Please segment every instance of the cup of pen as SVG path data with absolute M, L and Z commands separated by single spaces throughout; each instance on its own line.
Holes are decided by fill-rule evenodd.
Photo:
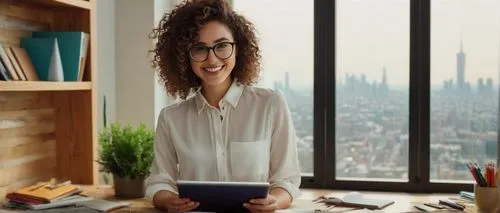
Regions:
M 494 187 L 486 187 L 480 186 L 476 183 L 474 186 L 474 198 L 476 206 L 478 212 L 496 212 L 500 211 L 500 188 Z

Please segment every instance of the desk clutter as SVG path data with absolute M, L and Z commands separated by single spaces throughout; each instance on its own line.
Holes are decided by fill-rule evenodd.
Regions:
M 357 212 L 377 213 L 388 212 L 402 212 L 406 213 L 429 212 L 477 212 L 477 210 L 474 199 L 474 193 L 465 191 L 461 191 L 455 196 L 442 196 L 431 199 L 417 199 L 408 203 L 408 208 L 406 204 L 401 205 L 401 201 L 393 196 L 389 196 L 385 199 L 384 196 L 380 196 L 373 198 L 366 197 L 359 192 L 350 192 L 342 196 L 337 197 L 333 196 L 321 196 L 311 200 L 318 205 L 315 205 L 315 213 L 350 212 L 348 213 Z M 310 210 L 303 209 L 303 211 L 292 210 L 282 212 L 280 213 L 291 212 L 299 213 L 313 212 Z
M 39 182 L 33 185 L 22 188 L 6 195 L 6 201 L 3 205 L 5 208 L 13 210 L 30 210 L 34 212 L 45 212 L 41 210 L 51 210 L 58 209 L 62 211 L 87 209 L 89 213 L 93 210 L 101 212 L 107 212 L 129 206 L 130 202 L 118 202 L 95 198 L 82 195 L 83 190 L 77 185 L 71 184 L 71 181 L 57 182 L 54 178 L 46 182 Z

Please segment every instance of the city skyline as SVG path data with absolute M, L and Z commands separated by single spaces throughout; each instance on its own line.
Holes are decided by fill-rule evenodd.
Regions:
M 337 2 L 337 49 L 336 76 L 344 76 L 345 73 L 364 74 L 369 80 L 379 79 L 381 67 L 387 67 L 388 74 L 387 84 L 404 86 L 408 87 L 409 71 L 409 1 L 387 0 L 373 1 L 369 0 L 345 1 Z M 465 0 L 445 1 L 431 1 L 431 85 L 442 86 L 444 80 L 456 77 L 456 54 L 459 50 L 461 37 L 463 41 L 463 48 L 467 55 L 464 79 L 474 85 L 478 78 L 492 78 L 495 86 L 499 81 L 498 71 L 500 64 L 500 14 L 494 10 L 500 7 L 500 0 L 483 0 L 479 3 Z M 273 82 L 282 78 L 284 72 L 289 72 L 290 86 L 297 88 L 313 88 L 314 30 L 313 1 L 287 0 L 266 0 L 254 1 L 234 0 L 235 9 L 251 20 L 259 32 L 263 64 L 263 77 L 260 86 L 272 87 Z M 364 14 L 356 17 L 352 14 Z

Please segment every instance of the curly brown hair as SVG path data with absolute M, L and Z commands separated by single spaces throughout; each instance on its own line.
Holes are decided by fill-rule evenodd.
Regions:
M 154 49 L 150 51 L 155 55 L 151 61 L 152 67 L 159 71 L 160 81 L 164 86 L 168 93 L 176 98 L 186 99 L 188 95 L 195 91 L 201 86 L 201 79 L 195 75 L 191 67 L 188 51 L 197 41 L 200 28 L 206 23 L 210 21 L 219 21 L 227 25 L 233 34 L 237 53 L 235 66 L 231 74 L 231 78 L 236 78 L 239 83 L 246 85 L 252 85 L 257 81 L 260 71 L 260 53 L 256 36 L 254 25 L 242 16 L 233 11 L 226 1 L 222 0 L 194 0 L 181 3 L 177 6 L 169 13 L 164 14 L 159 23 L 158 28 L 154 28 L 149 38 L 158 39 Z

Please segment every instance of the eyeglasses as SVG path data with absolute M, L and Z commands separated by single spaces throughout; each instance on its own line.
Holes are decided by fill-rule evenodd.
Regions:
M 220 42 L 222 43 L 218 43 L 212 47 L 208 47 L 203 45 L 196 45 L 190 48 L 189 51 L 189 55 L 192 60 L 198 62 L 202 62 L 208 59 L 209 51 L 212 49 L 216 57 L 222 60 L 229 58 L 233 53 L 234 46 L 234 42 Z

